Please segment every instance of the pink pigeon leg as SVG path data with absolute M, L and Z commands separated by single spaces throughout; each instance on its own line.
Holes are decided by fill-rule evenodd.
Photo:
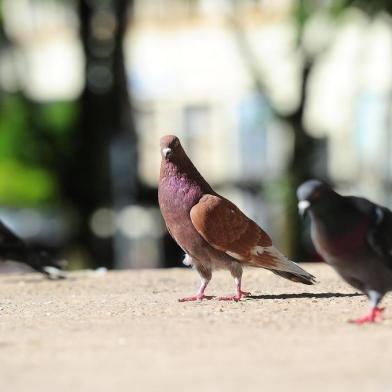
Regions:
M 205 290 L 210 280 L 202 279 L 202 282 L 197 294 L 193 296 L 186 297 L 178 299 L 179 302 L 184 302 L 201 300 L 206 299 L 211 299 L 214 297 L 212 296 L 206 296 L 204 293 Z
M 368 323 L 373 323 L 382 319 L 382 313 L 384 310 L 384 308 L 374 307 L 372 307 L 368 313 L 362 317 L 361 317 L 357 319 L 351 320 L 348 322 L 354 323 L 358 325 L 362 325 Z
M 218 297 L 219 300 L 226 301 L 230 301 L 234 300 L 235 301 L 239 301 L 242 297 L 243 296 L 248 296 L 252 294 L 250 292 L 246 292 L 241 290 L 241 279 L 237 278 L 235 278 L 236 288 L 236 293 L 233 295 Z

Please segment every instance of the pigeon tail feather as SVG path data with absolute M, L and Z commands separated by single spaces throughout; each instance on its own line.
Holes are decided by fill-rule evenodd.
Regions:
M 31 251 L 29 255 L 25 258 L 24 262 L 29 265 L 32 269 L 45 275 L 49 279 L 53 279 L 53 280 L 66 278 L 66 274 L 63 270 L 67 263 L 65 260 L 58 260 L 54 258 L 45 252 L 40 254 L 35 251 Z
M 262 248 L 262 252 L 256 252 L 250 261 L 250 265 L 257 267 L 262 267 L 270 270 L 274 273 L 282 277 L 295 282 L 298 282 L 310 285 L 316 283 L 315 277 L 303 269 L 297 264 L 289 259 L 273 246 L 272 246 Z

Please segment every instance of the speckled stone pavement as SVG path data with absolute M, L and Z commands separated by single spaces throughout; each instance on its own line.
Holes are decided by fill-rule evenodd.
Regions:
M 360 315 L 367 310 L 367 301 L 339 279 L 329 267 L 323 264 L 305 264 L 305 268 L 318 277 L 319 283 L 313 287 L 292 283 L 263 270 L 246 269 L 243 282 L 244 290 L 251 291 L 254 296 L 238 302 L 222 302 L 214 300 L 181 304 L 176 298 L 194 293 L 198 285 L 197 276 L 193 271 L 184 269 L 121 271 L 102 275 L 86 271 L 71 273 L 68 281 L 45 281 L 37 274 L 0 276 L 0 370 L 1 392 L 88 391 L 171 391 L 223 391 L 227 392 L 262 391 L 392 391 L 392 294 L 382 301 L 387 308 L 384 323 L 360 327 L 347 323 L 347 319 Z M 222 295 L 230 293 L 234 287 L 229 273 L 223 271 L 215 274 L 206 294 Z

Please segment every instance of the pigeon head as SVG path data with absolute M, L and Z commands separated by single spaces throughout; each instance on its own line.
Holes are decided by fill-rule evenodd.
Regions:
M 165 135 L 160 140 L 160 147 L 162 159 L 161 158 L 160 177 L 160 181 L 165 178 L 174 178 L 171 184 L 175 187 L 185 186 L 183 180 L 187 181 L 187 185 L 191 186 L 195 191 L 194 195 L 198 194 L 197 201 L 202 196 L 196 192 L 200 191 L 213 194 L 214 192 L 210 186 L 201 175 L 193 164 L 181 145 L 179 138 L 173 135 Z
M 317 208 L 321 203 L 324 200 L 330 195 L 334 193 L 330 186 L 323 182 L 318 180 L 313 179 L 305 182 L 300 185 L 297 190 L 298 206 L 299 211 L 301 215 L 304 215 L 307 210 L 311 208 Z
M 174 135 L 165 135 L 167 136 L 163 136 L 160 140 L 160 147 L 161 151 L 162 159 L 165 159 L 167 161 L 175 161 L 179 158 L 183 157 L 184 153 L 185 154 L 180 142 L 178 138 Z

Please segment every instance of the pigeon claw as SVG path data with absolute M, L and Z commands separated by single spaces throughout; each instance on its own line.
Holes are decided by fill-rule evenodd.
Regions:
M 369 313 L 364 316 L 357 319 L 351 320 L 349 322 L 354 324 L 361 325 L 369 323 L 373 323 L 377 321 L 381 321 L 382 319 L 382 312 L 383 312 L 385 308 L 384 308 L 375 307 L 371 309 Z
M 236 294 L 235 295 L 231 295 L 227 296 L 218 297 L 218 300 L 223 301 L 234 301 L 238 302 L 241 298 L 242 297 Z
M 252 293 L 248 292 L 241 291 L 237 293 L 236 294 L 227 296 L 219 297 L 218 296 L 218 300 L 223 301 L 234 301 L 238 302 L 242 297 L 242 296 L 247 297 L 251 295 L 251 294 Z
M 247 297 L 251 296 L 252 295 L 251 292 L 241 291 L 242 296 Z
M 201 301 L 204 299 L 210 300 L 214 298 L 213 296 L 207 296 L 203 294 L 197 294 L 197 295 L 186 297 L 178 299 L 179 302 L 184 302 L 197 301 Z

